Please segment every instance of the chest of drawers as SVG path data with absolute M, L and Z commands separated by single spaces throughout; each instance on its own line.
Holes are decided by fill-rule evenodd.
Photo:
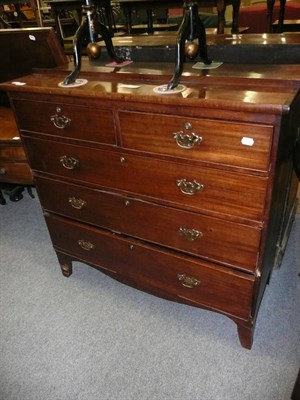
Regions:
M 88 84 L 77 88 L 62 88 L 58 86 L 64 75 L 47 73 L 27 76 L 22 87 L 6 84 L 38 191 L 47 224 L 63 275 L 71 276 L 72 262 L 78 260 L 99 269 L 113 278 L 154 295 L 225 314 L 237 324 L 240 341 L 244 347 L 251 348 L 255 322 L 261 300 L 272 269 L 280 263 L 296 206 L 297 180 L 293 171 L 292 155 L 299 125 L 299 97 L 296 89 L 271 86 L 250 91 L 241 84 L 235 86 L 203 85 L 195 79 L 183 93 L 169 96 L 155 94 L 150 79 L 131 79 L 111 74 L 87 75 Z

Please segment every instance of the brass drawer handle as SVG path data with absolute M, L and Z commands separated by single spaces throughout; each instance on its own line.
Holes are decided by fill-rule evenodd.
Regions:
M 78 240 L 78 243 L 81 248 L 87 251 L 90 251 L 96 246 L 90 242 L 82 240 Z
M 195 241 L 193 240 L 200 239 L 203 235 L 204 234 L 200 231 L 199 230 L 186 228 L 180 227 L 178 231 L 179 235 L 190 241 Z
M 70 197 L 69 200 L 69 202 L 73 208 L 77 209 L 81 209 L 86 206 L 86 201 L 83 200 L 79 198 L 74 197 Z
M 56 107 L 56 114 L 50 116 L 50 120 L 56 128 L 60 129 L 64 129 L 69 126 L 71 125 L 71 119 L 63 115 L 59 115 L 62 111 L 60 107 Z
M 188 195 L 193 195 L 197 193 L 198 191 L 202 191 L 204 189 L 204 185 L 200 183 L 199 183 L 195 180 L 192 182 L 185 179 L 178 179 L 176 182 L 177 185 L 182 193 Z
M 194 133 L 190 134 L 192 135 L 186 134 L 184 134 L 183 131 L 179 131 L 181 132 L 177 132 L 173 133 L 173 136 L 175 140 L 177 145 L 181 148 L 187 149 L 191 149 L 195 147 L 196 145 L 201 143 L 202 141 L 202 137 L 197 135 Z
M 6 171 L 4 167 L 0 167 L 0 175 L 5 175 L 6 173 Z
M 72 157 L 69 157 L 65 155 L 61 157 L 60 158 L 60 162 L 63 166 L 65 168 L 69 170 L 72 170 L 79 165 L 79 161 L 76 159 Z
M 201 283 L 201 281 L 193 277 L 186 276 L 185 274 L 179 274 L 177 275 L 178 279 L 183 286 L 191 289 L 197 287 L 195 286 L 199 286 Z

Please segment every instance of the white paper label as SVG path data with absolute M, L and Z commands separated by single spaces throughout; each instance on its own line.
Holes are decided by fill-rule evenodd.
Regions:
M 137 89 L 141 87 L 141 85 L 127 84 L 121 84 L 123 83 L 117 85 L 122 88 L 134 89 Z
M 25 82 L 13 81 L 12 84 L 18 86 L 22 86 L 27 84 Z
M 254 144 L 254 139 L 249 137 L 244 137 L 241 139 L 241 143 L 246 146 L 253 146 Z

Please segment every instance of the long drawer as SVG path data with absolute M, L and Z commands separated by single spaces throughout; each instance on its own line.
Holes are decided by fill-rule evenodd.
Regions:
M 36 182 L 39 196 L 45 210 L 49 211 L 91 224 L 175 249 L 251 272 L 255 271 L 260 240 L 260 229 L 205 216 L 191 212 L 158 205 L 130 197 L 116 194 L 50 179 L 37 177 Z
M 107 144 L 112 145 L 116 144 L 115 126 L 113 118 L 113 114 L 112 110 L 100 108 L 90 107 L 86 105 L 76 105 L 70 104 L 45 102 L 22 100 L 14 100 L 14 105 L 18 117 L 19 129 L 46 134 L 66 138 Z
M 226 214 L 258 221 L 262 220 L 265 203 L 267 184 L 267 178 L 245 174 L 235 173 L 207 167 L 187 165 L 115 152 L 93 149 L 27 137 L 23 137 L 31 164 L 33 170 L 49 173 L 79 182 L 85 182 L 123 191 L 170 203 L 184 208 Z
M 246 168 L 255 170 L 268 171 L 270 166 L 270 152 L 272 143 L 273 127 L 271 126 L 198 119 L 187 117 L 140 113 L 125 111 L 119 113 L 120 127 L 123 147 L 140 151 L 174 156 L 195 161 L 203 161 Z
M 115 272 L 129 278 L 135 282 L 136 286 L 161 291 L 167 294 L 175 295 L 180 299 L 186 299 L 208 308 L 241 318 L 248 319 L 251 308 L 254 280 L 254 276 L 242 273 L 235 272 L 229 268 L 224 268 L 204 262 L 197 262 L 190 258 L 166 251 L 158 247 L 149 246 L 144 243 L 130 240 L 119 235 L 105 232 L 99 229 L 93 228 L 61 218 L 46 214 L 46 220 L 55 249 L 65 251 L 78 259 Z

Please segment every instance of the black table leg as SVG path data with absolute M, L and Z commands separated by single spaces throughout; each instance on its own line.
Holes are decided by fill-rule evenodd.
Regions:
M 87 49 L 89 57 L 93 59 L 98 58 L 100 54 L 100 47 L 97 42 L 99 34 L 103 38 L 109 55 L 113 59 L 118 63 L 124 62 L 123 58 L 117 56 L 114 49 L 110 32 L 104 24 L 99 22 L 96 16 L 94 5 L 89 0 L 85 0 L 87 4 L 83 6 L 83 16 L 81 24 L 76 33 L 73 40 L 74 52 L 74 66 L 72 72 L 64 79 L 63 84 L 68 85 L 74 83 L 80 72 L 81 66 L 81 54 L 82 46 L 85 40 L 89 42 Z
M 184 4 L 184 12 L 183 19 L 178 31 L 176 45 L 176 59 L 175 70 L 173 75 L 167 86 L 167 90 L 173 89 L 178 85 L 183 69 L 183 64 L 186 56 L 185 49 L 185 45 L 186 41 L 193 41 L 194 39 L 198 39 L 199 45 L 199 53 L 200 57 L 205 64 L 211 64 L 211 61 L 208 57 L 207 51 L 206 36 L 205 28 L 202 22 L 199 17 L 198 10 L 198 4 L 192 0 L 187 0 Z M 197 57 L 198 50 L 194 57 L 193 58 Z

